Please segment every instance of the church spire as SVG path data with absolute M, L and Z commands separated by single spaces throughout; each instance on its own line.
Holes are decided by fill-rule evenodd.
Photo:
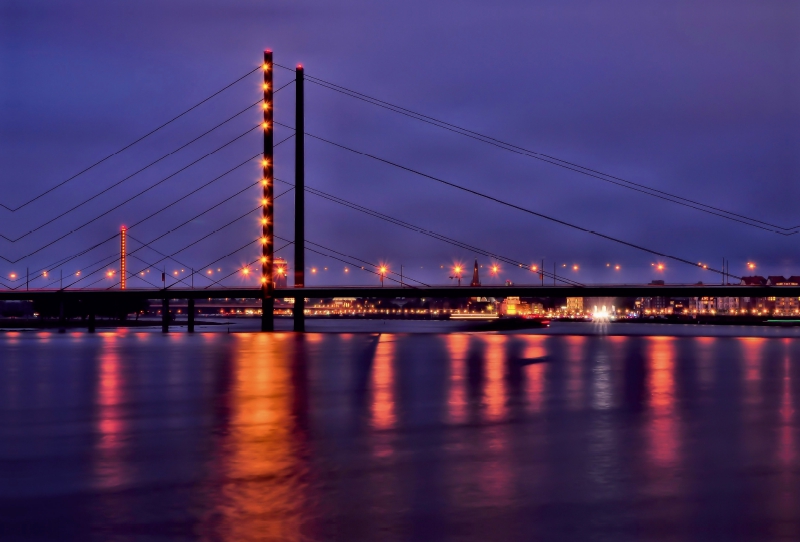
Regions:
M 473 277 L 472 279 L 471 286 L 474 287 L 479 286 L 481 285 L 479 275 L 479 269 L 477 260 L 476 258 L 474 265 Z

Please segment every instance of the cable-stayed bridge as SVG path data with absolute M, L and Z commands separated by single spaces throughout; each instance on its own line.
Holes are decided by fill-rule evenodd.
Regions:
M 0 202 L 2 221 L 0 260 L 18 269 L 0 278 L 0 299 L 48 299 L 63 303 L 83 302 L 92 316 L 94 305 L 132 300 L 162 300 L 164 318 L 168 319 L 170 299 L 188 299 L 193 319 L 193 300 L 208 298 L 246 298 L 263 300 L 262 330 L 271 331 L 274 299 L 293 298 L 295 330 L 303 331 L 305 298 L 354 297 L 405 297 L 436 298 L 529 296 L 533 297 L 642 296 L 800 296 L 800 287 L 729 286 L 741 278 L 721 268 L 622 239 L 449 180 L 339 141 L 334 137 L 305 130 L 305 87 L 307 83 L 513 154 L 523 156 L 677 205 L 779 236 L 795 235 L 800 226 L 787 227 L 647 186 L 488 136 L 306 74 L 302 67 L 290 68 L 273 62 L 272 53 L 267 51 L 261 64 L 130 143 L 16 206 L 7 201 Z M 305 138 L 479 199 L 621 246 L 716 274 L 721 280 L 715 285 L 586 285 L 537 265 L 426 228 L 305 183 Z M 377 261 L 355 255 L 356 240 L 347 240 L 346 248 L 323 245 L 305 237 L 307 194 L 403 229 L 531 273 L 531 284 L 500 286 L 442 286 L 429 284 Z M 41 200 L 56 197 L 132 149 L 236 87 L 253 81 L 259 73 L 260 96 L 167 152 L 138 164 L 131 172 L 97 186 L 81 199 L 47 206 L 43 216 Z M 306 286 L 307 252 L 333 260 L 373 277 L 370 286 Z M 181 206 L 199 194 L 210 193 L 247 168 L 260 167 L 260 178 L 232 192 L 215 192 L 212 203 L 184 215 Z M 75 251 L 64 252 L 82 232 L 97 231 L 117 212 L 136 206 L 135 219 Z M 282 236 L 275 232 L 275 204 L 288 193 L 294 196 L 294 236 Z M 276 178 L 274 149 L 292 140 L 294 144 L 294 180 Z M 294 126 L 273 119 L 276 95 L 294 89 Z M 232 244 L 219 243 L 220 235 L 248 221 L 259 224 L 250 235 Z M 186 148 L 207 145 L 196 158 L 180 163 L 167 174 L 153 176 L 159 167 L 173 163 Z M 189 192 L 158 192 L 188 174 L 193 176 Z M 26 215 L 33 225 L 16 235 L 7 230 L 15 216 Z M 276 89 L 273 82 L 276 68 L 293 74 L 292 80 Z M 199 260 L 190 250 L 209 244 L 215 256 Z M 223 156 L 226 163 L 217 174 L 205 175 L 211 161 Z M 232 158 L 229 152 L 255 140 L 260 145 Z M 236 127 L 258 108 L 262 111 L 259 122 Z M 293 271 L 275 261 L 281 255 L 291 256 Z M 226 133 L 223 143 L 208 145 L 210 136 Z M 451 271 L 459 282 L 469 268 Z M 279 287 L 288 272 L 292 287 Z M 77 218 L 77 223 L 64 229 L 63 220 Z M 218 213 L 235 205 L 233 216 Z M 257 193 L 260 201 L 241 205 Z M 138 231 L 157 231 L 145 239 Z M 288 133 L 276 138 L 277 126 Z M 181 270 L 167 271 L 166 263 Z

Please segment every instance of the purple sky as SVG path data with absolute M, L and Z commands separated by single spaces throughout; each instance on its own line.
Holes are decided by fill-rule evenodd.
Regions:
M 169 0 L 132 2 L 4 0 L 0 6 L 0 201 L 15 206 L 116 150 L 255 67 L 264 48 L 273 48 L 276 62 L 290 66 L 302 61 L 307 73 L 491 136 L 682 196 L 785 226 L 799 225 L 800 112 L 800 4 L 792 1 L 548 1 L 342 2 Z M 784 237 L 708 215 L 488 146 L 307 84 L 307 131 L 629 242 L 718 266 L 726 256 L 733 274 L 746 274 L 746 262 L 755 261 L 761 274 L 800 274 L 799 236 Z M 581 282 L 718 281 L 719 277 L 564 228 L 309 139 L 307 143 L 307 184 L 426 228 L 525 262 L 581 266 L 566 275 Z M 474 255 L 308 195 L 307 239 L 370 261 L 384 261 L 425 282 L 448 283 L 446 267 L 459 260 L 471 265 Z M 220 122 L 260 97 L 256 74 L 182 120 L 16 214 L 0 209 L 0 231 L 18 236 Z M 96 243 L 259 151 L 258 131 L 25 262 L 0 265 L 0 276 L 39 268 Z M 15 245 L 0 240 L 0 254 L 13 259 L 46 243 L 227 141 L 259 120 L 255 110 Z M 260 177 L 254 162 L 130 233 L 146 242 Z M 257 188 L 159 241 L 158 250 L 171 253 L 257 205 Z M 259 235 L 254 215 L 180 255 L 183 264 L 199 267 Z M 309 283 L 376 283 L 372 275 L 342 272 L 344 265 L 309 253 L 307 263 L 321 270 Z M 278 200 L 276 234 L 292 239 L 291 194 Z M 292 141 L 276 149 L 276 176 L 293 180 Z M 276 121 L 294 124 L 292 86 L 276 96 Z M 115 252 L 114 242 L 64 266 L 65 274 Z M 228 271 L 258 255 L 256 246 L 213 266 Z M 523 284 L 533 278 L 505 265 L 500 276 Z M 290 81 L 290 72 L 276 71 L 277 86 Z M 654 272 L 651 263 L 666 262 L 664 273 Z M 137 253 L 149 262 L 158 258 L 152 251 Z M 291 133 L 279 127 L 276 142 Z M 621 272 L 610 271 L 606 264 L 623 266 Z

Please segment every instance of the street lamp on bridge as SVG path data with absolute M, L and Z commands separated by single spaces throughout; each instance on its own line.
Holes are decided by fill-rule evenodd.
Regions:
M 385 265 L 381 265 L 379 268 L 379 273 L 381 285 L 382 288 L 384 285 L 384 279 L 388 271 L 388 269 Z
M 459 265 L 461 264 L 456 264 L 453 268 L 453 275 L 449 277 L 451 278 L 449 279 L 457 279 L 458 281 L 458 286 L 461 286 L 461 282 L 463 270 L 463 266 Z

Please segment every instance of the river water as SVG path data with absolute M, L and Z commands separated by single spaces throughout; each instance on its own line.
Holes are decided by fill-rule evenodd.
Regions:
M 657 335 L 558 326 L 538 333 L 401 333 L 389 323 L 383 333 L 155 333 L 138 329 L 96 333 L 0 332 L 0 540 L 571 540 L 800 540 L 800 345 L 791 331 L 753 330 L 743 336 L 696 336 L 661 326 Z

